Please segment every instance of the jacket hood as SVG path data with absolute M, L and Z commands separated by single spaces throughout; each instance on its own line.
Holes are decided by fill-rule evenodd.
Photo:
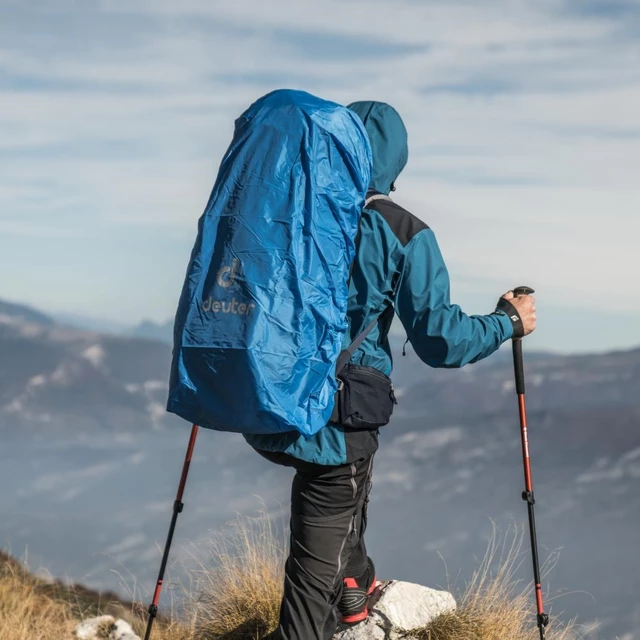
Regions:
M 373 101 L 360 101 L 349 104 L 348 108 L 357 114 L 362 121 L 368 134 L 373 154 L 373 175 L 370 188 L 385 194 L 389 193 L 393 184 L 407 163 L 408 157 L 408 140 L 406 128 L 398 112 L 392 107 L 386 103 Z

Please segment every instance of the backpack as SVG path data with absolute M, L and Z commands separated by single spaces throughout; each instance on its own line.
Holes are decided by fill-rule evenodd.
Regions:
M 277 90 L 261 98 L 236 120 L 233 140 L 222 161 L 209 201 L 201 218 L 175 319 L 174 342 L 167 410 L 197 425 L 217 430 L 262 434 L 295 431 L 311 436 L 327 424 L 331 416 L 337 387 L 336 364 L 348 326 L 346 316 L 349 279 L 360 215 L 372 173 L 372 156 L 367 134 L 358 116 L 344 107 L 301 91 Z

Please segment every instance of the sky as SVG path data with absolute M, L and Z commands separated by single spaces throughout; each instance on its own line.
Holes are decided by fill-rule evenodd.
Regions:
M 500 293 L 524 283 L 537 289 L 539 328 L 529 341 L 533 347 L 561 351 L 596 351 L 640 345 L 640 298 L 638 245 L 640 234 L 640 0 L 327 0 L 311 2 L 303 0 L 0 0 L 0 298 L 27 303 L 49 313 L 72 313 L 131 325 L 145 318 L 163 322 L 174 314 L 198 220 L 208 198 L 222 156 L 231 139 L 234 119 L 262 94 L 280 87 L 303 89 L 343 104 L 371 98 L 391 103 L 402 114 L 409 132 L 410 158 L 393 198 L 427 222 L 435 232 L 450 271 L 453 300 L 470 313 L 490 313 Z

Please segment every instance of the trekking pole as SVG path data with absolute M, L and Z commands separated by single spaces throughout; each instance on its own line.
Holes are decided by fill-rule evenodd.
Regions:
M 512 343 L 516 391 L 518 398 L 525 480 L 525 490 L 522 494 L 523 500 L 527 502 L 535 586 L 537 609 L 537 622 L 541 640 L 545 640 L 545 629 L 549 623 L 549 617 L 544 611 L 536 531 L 534 508 L 535 502 L 533 490 L 526 415 L 524 370 L 521 338 L 514 338 Z M 534 290 L 529 287 L 522 286 L 514 289 L 514 297 L 533 294 Z
M 182 511 L 184 506 L 182 499 L 186 483 L 198 431 L 198 426 L 194 424 L 192 428 L 176 498 L 173 505 L 173 512 L 162 558 L 158 577 L 152 602 L 148 609 L 149 617 L 144 640 L 149 640 L 153 624 L 158 612 L 158 605 L 162 589 L 165 571 L 167 563 L 178 516 Z

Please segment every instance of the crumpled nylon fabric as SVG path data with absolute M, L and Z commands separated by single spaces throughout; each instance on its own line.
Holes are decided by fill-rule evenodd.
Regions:
M 174 345 L 167 410 L 195 424 L 211 429 L 249 433 L 276 433 L 296 430 L 308 436 L 320 430 L 330 420 L 336 388 L 335 365 L 345 335 L 349 271 L 354 255 L 358 222 L 372 173 L 371 149 L 363 124 L 355 114 L 344 107 L 301 91 L 279 90 L 260 98 L 236 121 L 234 137 L 224 157 L 208 203 L 200 221 L 175 320 Z

